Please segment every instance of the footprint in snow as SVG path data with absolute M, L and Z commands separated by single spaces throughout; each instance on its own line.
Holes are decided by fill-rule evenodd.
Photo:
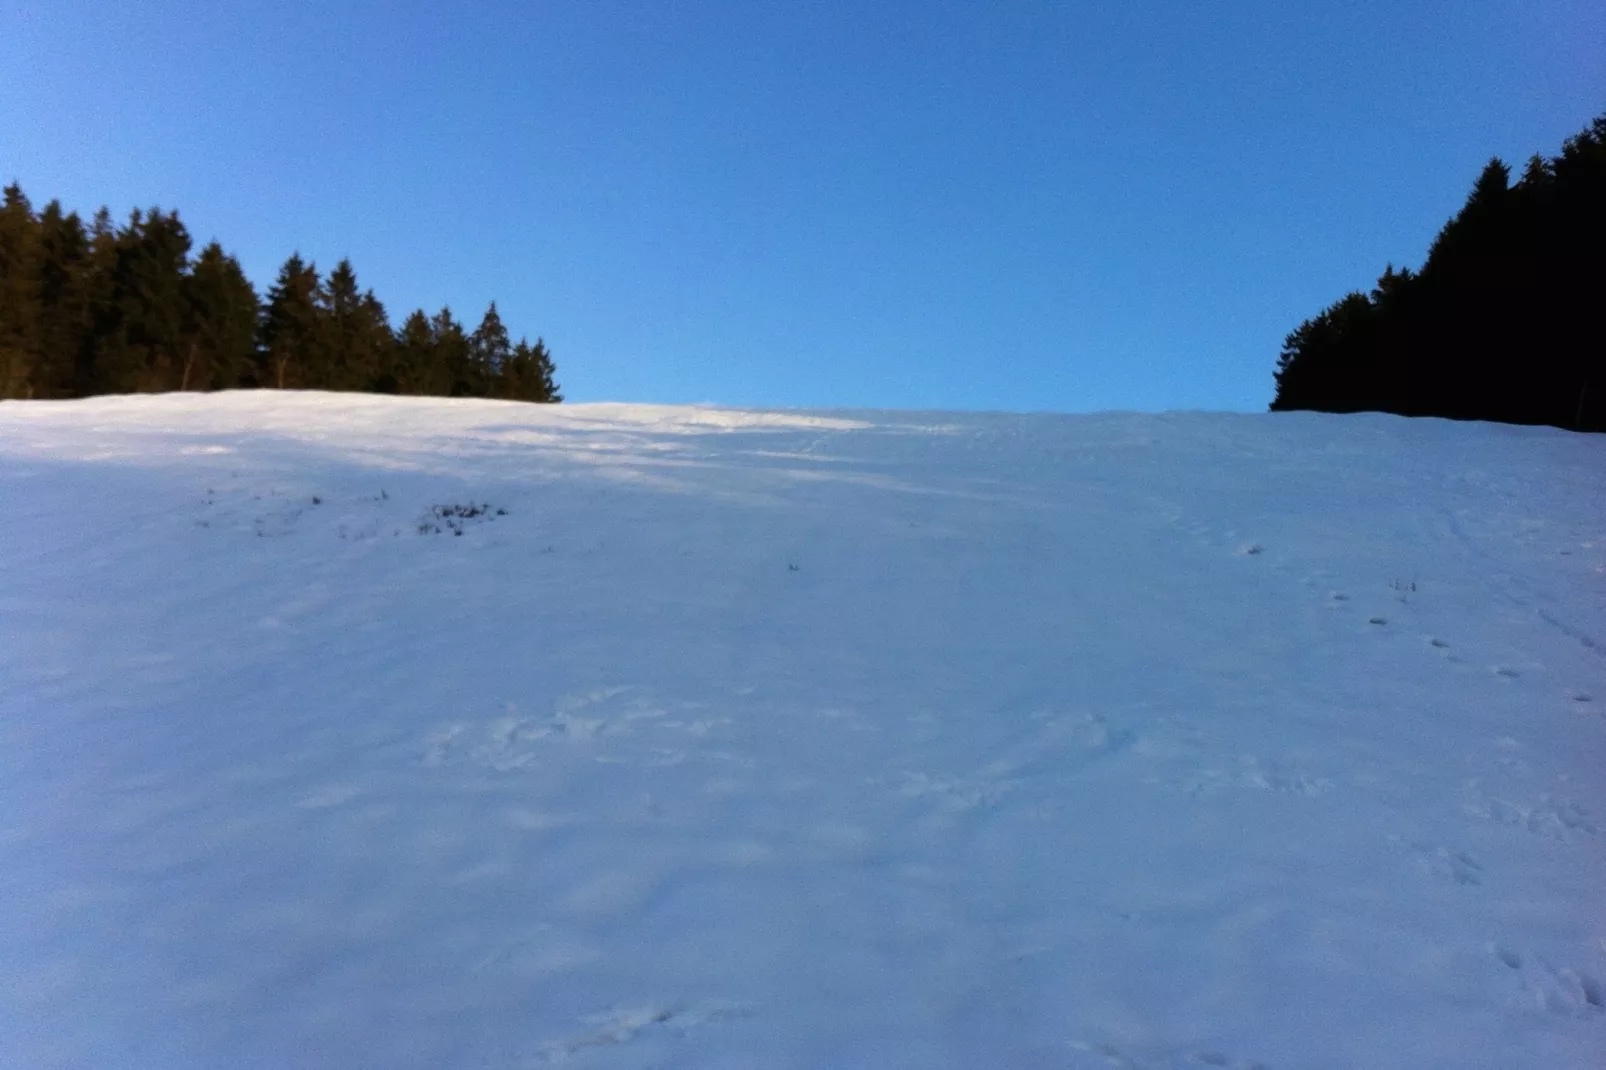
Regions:
M 1414 841 L 1407 841 L 1396 835 L 1390 835 L 1390 842 L 1412 855 L 1421 869 L 1432 876 L 1463 886 L 1478 886 L 1482 884 L 1483 865 L 1471 854 L 1441 846 L 1437 847 Z
M 304 796 L 297 804 L 304 809 L 325 809 L 341 805 L 354 799 L 362 792 L 355 784 L 332 784 L 313 791 Z
M 1253 755 L 1240 756 L 1236 767 L 1200 769 L 1181 783 L 1183 791 L 1194 797 L 1209 797 L 1232 789 L 1249 789 L 1311 797 L 1323 794 L 1332 787 L 1332 782 L 1324 778 L 1307 775 L 1303 770 L 1274 761 L 1264 761 Z
M 749 1014 L 751 1010 L 738 1003 L 721 1000 L 705 1000 L 687 1004 L 652 1003 L 630 1008 L 617 1008 L 582 1018 L 583 1030 L 568 1038 L 546 1045 L 541 1053 L 544 1062 L 560 1063 L 593 1049 L 607 1049 L 627 1044 L 647 1034 L 663 1032 L 682 1039 L 696 1028 Z
M 1112 1044 L 1074 1041 L 1069 1044 L 1073 1060 L 1071 1067 L 1075 1070 L 1090 1070 L 1108 1067 L 1117 1070 L 1197 1070 L 1201 1068 L 1219 1068 L 1223 1070 L 1271 1070 L 1266 1064 L 1255 1060 L 1241 1060 L 1220 1051 L 1210 1049 L 1194 1050 L 1182 1049 L 1135 1052 Z
M 1464 789 L 1463 810 L 1471 815 L 1483 818 L 1551 840 L 1567 840 L 1579 836 L 1596 837 L 1601 831 L 1590 812 L 1569 800 L 1556 798 L 1547 792 L 1534 802 L 1516 801 L 1495 797 L 1482 790 L 1478 782 L 1472 781 Z
M 1517 975 L 1523 995 L 1522 1003 L 1560 1016 L 1581 1017 L 1606 1014 L 1606 988 L 1597 977 L 1566 967 L 1559 967 L 1541 958 L 1498 945 L 1492 945 L 1490 951 L 1500 966 Z

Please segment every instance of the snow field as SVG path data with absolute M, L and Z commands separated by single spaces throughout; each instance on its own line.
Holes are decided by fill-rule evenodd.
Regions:
M 1606 1050 L 1606 572 L 1605 443 L 1563 432 L 1381 417 L 765 413 L 645 406 L 559 406 L 265 392 L 0 404 L 0 1064 L 24 1066 L 635 1067 L 1592 1067 Z

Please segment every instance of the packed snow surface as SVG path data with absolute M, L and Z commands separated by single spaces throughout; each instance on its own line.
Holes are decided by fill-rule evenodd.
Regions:
M 1033 416 L 561 406 L 265 392 L 0 404 L 0 1061 L 6 1067 L 1248 1068 L 1601 1067 L 1606 1042 L 1606 440 L 1545 429 L 1302 414 Z

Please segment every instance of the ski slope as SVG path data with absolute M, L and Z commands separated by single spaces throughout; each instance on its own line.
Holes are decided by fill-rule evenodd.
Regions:
M 1035 416 L 881 412 L 772 412 L 245 392 L 0 405 L 0 1066 L 12 1067 L 1231 1068 L 1586 1068 L 1606 1062 L 1606 439 L 1546 429 L 1304 414 Z

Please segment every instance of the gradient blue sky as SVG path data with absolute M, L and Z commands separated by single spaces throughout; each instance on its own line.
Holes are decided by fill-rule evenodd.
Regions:
M 882 2 L 662 0 L 453 4 L 264 2 L 110 4 L 58 0 L 0 6 L 0 181 L 18 179 L 37 204 L 58 197 L 68 208 L 177 206 L 198 242 L 217 236 L 263 289 L 292 249 L 328 268 L 347 255 L 398 321 L 410 308 L 449 305 L 471 326 L 494 297 L 513 331 L 547 338 L 569 399 L 1058 411 L 1264 408 L 1282 335 L 1349 289 L 1368 287 L 1387 261 L 1415 265 L 1488 157 L 1551 153 L 1606 107 L 1606 5 L 1597 0 L 1350 0 L 1346 2 Z

